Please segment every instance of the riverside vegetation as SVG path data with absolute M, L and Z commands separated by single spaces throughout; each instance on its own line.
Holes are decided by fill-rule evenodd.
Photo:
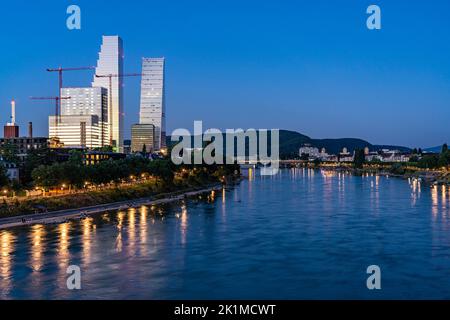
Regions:
M 406 178 L 414 178 L 421 179 L 426 182 L 434 184 L 450 184 L 450 151 L 446 143 L 439 154 L 424 154 L 421 150 L 413 149 L 409 162 L 386 163 L 378 160 L 366 161 L 363 149 L 356 149 L 353 163 L 342 163 L 338 165 L 333 164 L 333 169 L 344 171 L 349 171 L 359 175 L 369 173 L 396 176 Z M 330 164 L 324 163 L 317 161 L 311 164 L 316 167 L 331 168 Z
M 39 150 L 26 161 L 40 164 L 31 170 L 27 167 L 31 163 L 24 163 L 23 167 L 29 170 L 29 176 L 24 176 L 21 181 L 14 186 L 19 192 L 21 187 L 25 185 L 44 191 L 44 196 L 36 197 L 17 197 L 7 200 L 5 197 L 0 205 L 0 218 L 34 213 L 40 210 L 51 211 L 70 209 L 148 197 L 159 199 L 168 194 L 179 193 L 200 189 L 210 185 L 229 182 L 240 177 L 239 166 L 235 165 L 185 165 L 175 166 L 170 159 L 166 158 L 154 160 L 138 155 L 119 160 L 108 160 L 92 165 L 85 165 L 83 161 L 83 153 L 76 151 L 71 153 L 69 160 L 64 162 L 55 162 L 48 164 L 41 164 L 47 156 L 41 154 L 47 154 L 49 150 Z M 63 194 L 56 194 L 62 189 L 67 189 Z M 52 192 L 54 196 L 49 196 Z

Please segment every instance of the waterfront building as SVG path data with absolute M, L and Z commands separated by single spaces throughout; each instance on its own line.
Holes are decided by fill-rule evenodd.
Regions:
M 155 137 L 155 126 L 152 124 L 136 124 L 132 126 L 131 152 L 142 152 L 145 146 L 146 152 L 154 152 L 156 144 Z
M 66 97 L 70 97 L 70 99 L 61 100 L 61 112 L 62 116 L 70 116 L 93 115 L 98 116 L 98 125 L 100 128 L 100 146 L 105 146 L 109 145 L 108 110 L 108 102 L 107 89 L 100 87 L 81 87 L 76 88 L 62 88 L 62 96 Z M 73 131 L 74 135 L 80 136 L 80 133 Z
M 314 147 L 309 144 L 306 144 L 300 148 L 299 151 L 299 156 L 302 157 L 306 156 L 309 157 L 310 160 L 313 160 L 319 158 L 320 154 L 319 149 L 316 147 Z
M 99 118 L 97 115 L 64 115 L 60 117 L 57 126 L 55 116 L 49 116 L 49 137 L 58 137 L 60 142 L 64 147 L 89 148 L 98 148 L 102 146 L 101 129 Z
M 84 153 L 83 154 L 83 162 L 87 165 L 92 165 L 97 164 L 104 161 L 115 160 L 125 159 L 127 154 L 110 152 L 92 151 L 88 151 Z
M 309 146 L 304 146 L 300 148 L 299 152 L 300 156 L 305 154 L 311 156 L 318 156 L 319 154 L 319 149 L 315 147 Z
M 339 157 L 337 155 L 331 154 L 333 155 L 328 155 L 324 160 L 324 161 L 333 162 L 339 162 Z
M 410 159 L 410 155 L 407 153 L 403 153 L 398 150 L 394 150 L 384 149 L 380 151 L 380 156 L 383 162 L 408 162 Z
M 18 157 L 21 161 L 26 157 L 31 150 L 35 149 L 39 149 L 43 148 L 48 147 L 48 138 L 44 137 L 33 137 L 33 128 L 32 121 L 28 123 L 28 137 L 19 137 L 19 126 L 16 125 L 15 108 L 15 102 L 16 101 L 12 100 L 11 105 L 11 122 L 7 123 L 4 129 L 4 138 L 0 138 L 0 147 L 3 147 L 7 145 L 12 146 L 16 151 Z M 10 164 L 8 168 L 9 172 L 11 172 L 10 177 L 16 177 L 15 171 L 14 164 Z
M 123 119 L 124 115 L 123 104 L 123 78 L 119 75 L 123 75 L 123 44 L 122 39 L 118 36 L 103 36 L 96 69 L 96 75 L 91 87 L 98 87 L 107 88 L 108 92 L 108 112 L 109 134 L 109 143 L 116 151 L 123 152 L 123 129 L 124 123 Z
M 380 149 L 382 150 L 380 150 L 376 152 L 370 152 L 365 156 L 365 160 L 368 162 L 377 161 L 389 163 L 396 162 L 409 162 L 412 155 L 408 152 L 402 152 L 399 150 Z
M 154 147 L 156 151 L 166 147 L 165 108 L 165 58 L 143 58 L 142 63 L 141 95 L 140 106 L 140 124 L 150 124 L 154 125 L 155 131 L 155 140 Z
M 323 161 L 327 161 L 329 159 L 330 155 L 327 153 L 325 148 L 322 148 L 321 150 L 318 158 Z
M 353 162 L 354 159 L 354 155 L 351 154 L 346 147 L 344 147 L 338 157 L 340 162 Z
M 24 159 L 27 155 L 32 149 L 38 149 L 43 148 L 48 146 L 48 138 L 44 137 L 36 137 L 28 136 L 30 137 L 7 138 L 0 138 L 0 146 L 2 147 L 6 145 L 13 145 L 17 151 L 17 154 L 20 159 Z
M 381 156 L 376 152 L 372 151 L 365 155 L 365 158 L 366 162 L 381 161 L 383 160 Z
M 19 169 L 17 165 L 17 164 L 5 161 L 3 158 L 3 157 L 0 156 L 0 166 L 2 166 L 5 168 L 6 174 L 6 175 L 10 181 L 18 181 L 19 179 Z

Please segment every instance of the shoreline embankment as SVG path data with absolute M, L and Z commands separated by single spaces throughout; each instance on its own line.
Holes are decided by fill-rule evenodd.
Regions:
M 188 190 L 175 192 L 166 194 L 161 198 L 155 199 L 155 197 L 141 198 L 111 203 L 101 204 L 92 206 L 42 213 L 21 215 L 10 217 L 0 218 L 0 230 L 9 228 L 39 224 L 54 224 L 63 223 L 70 220 L 82 219 L 97 214 L 115 210 L 125 210 L 142 206 L 159 205 L 182 200 L 191 197 L 210 192 L 222 190 L 223 186 L 221 183 L 198 190 Z

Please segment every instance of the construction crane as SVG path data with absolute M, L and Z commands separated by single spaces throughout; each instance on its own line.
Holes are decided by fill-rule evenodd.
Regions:
M 55 123 L 56 137 L 58 134 L 58 124 L 60 116 L 60 112 L 59 114 L 60 108 L 60 104 L 61 100 L 64 100 L 71 99 L 71 97 L 30 97 L 31 100 L 54 100 L 55 102 Z
M 62 100 L 61 93 L 63 86 L 63 72 L 68 71 L 74 71 L 89 70 L 93 70 L 96 68 L 92 66 L 87 66 L 89 67 L 85 67 L 65 68 L 61 68 L 63 67 L 55 68 L 50 68 L 46 69 L 46 71 L 51 72 L 58 72 L 59 84 L 59 95 L 58 93 L 59 100 Z M 59 112 L 60 113 L 61 109 Z
M 108 95 L 109 99 L 108 108 L 108 118 L 109 126 L 110 142 L 110 146 L 114 145 L 113 144 L 112 127 L 112 107 L 111 109 L 112 103 L 112 78 L 134 77 L 143 76 L 146 74 L 136 73 L 129 73 L 127 74 L 113 74 L 97 75 L 96 73 L 95 77 L 100 78 L 108 78 L 109 80 L 109 84 Z M 104 133 L 103 124 L 102 126 L 102 146 L 103 144 L 103 139 Z M 102 113 L 102 122 L 104 122 L 103 111 Z

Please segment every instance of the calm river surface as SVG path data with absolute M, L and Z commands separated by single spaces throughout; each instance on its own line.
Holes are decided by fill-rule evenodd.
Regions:
M 0 231 L 0 299 L 282 299 L 358 299 L 425 298 L 450 299 L 450 189 L 445 187 L 430 187 L 416 182 L 375 176 L 359 177 L 317 170 L 291 169 L 272 177 L 262 177 L 256 174 L 235 187 L 184 202 L 155 207 L 144 207 L 127 211 L 111 212 L 81 221 L 49 226 L 39 225 Z M 366 268 L 371 265 L 379 265 L 382 273 L 382 291 L 369 291 L 366 286 Z M 66 285 L 68 265 L 80 265 L 82 290 L 69 292 Z

